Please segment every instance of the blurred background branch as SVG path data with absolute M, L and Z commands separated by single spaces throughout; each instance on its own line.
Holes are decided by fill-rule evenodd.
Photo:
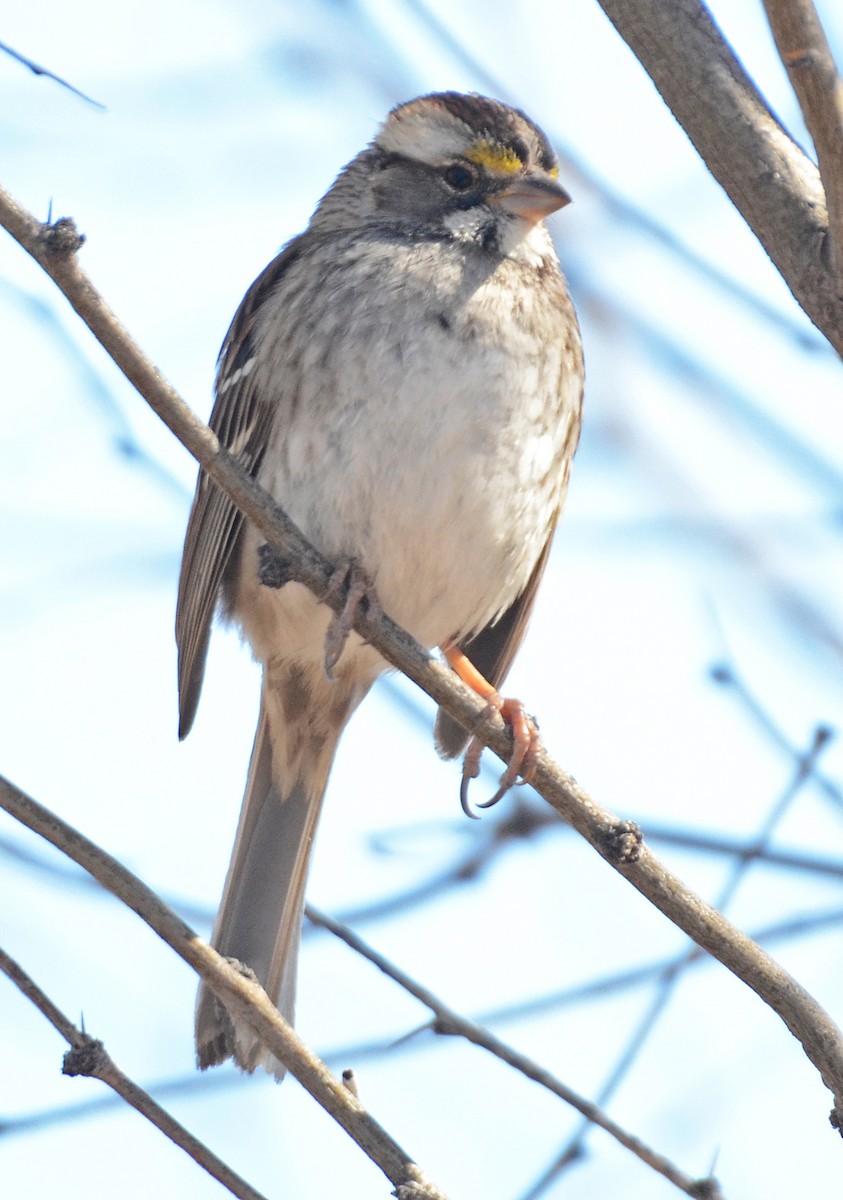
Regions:
M 0 42 L 0 53 L 5 54 L 22 65 L 36 75 L 50 79 L 96 108 L 103 109 L 105 106 L 88 96 L 73 85 L 47 68 L 40 65 L 4 43 Z

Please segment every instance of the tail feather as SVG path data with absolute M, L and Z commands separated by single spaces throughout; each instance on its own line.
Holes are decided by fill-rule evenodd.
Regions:
M 216 950 L 250 968 L 288 1022 L 293 1023 L 298 952 L 310 853 L 336 745 L 348 716 L 362 695 L 339 696 L 333 684 L 329 721 L 320 720 L 320 708 L 314 709 L 312 694 L 295 715 L 290 713 L 289 694 L 263 685 L 261 710 L 233 852 L 212 939 Z M 248 1027 L 234 1021 L 204 983 L 198 992 L 195 1025 L 197 1063 L 203 1069 L 233 1057 L 241 1068 L 250 1072 L 261 1065 L 281 1079 L 285 1070 Z

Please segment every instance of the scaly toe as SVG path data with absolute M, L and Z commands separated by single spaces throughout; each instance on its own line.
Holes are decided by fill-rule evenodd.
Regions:
M 513 737 L 513 751 L 509 762 L 499 781 L 499 787 L 491 798 L 476 805 L 478 809 L 484 810 L 495 806 L 519 780 L 523 783 L 532 783 L 536 770 L 540 740 L 536 723 L 526 712 L 522 702 L 516 699 L 497 697 L 497 701 L 490 700 L 483 717 L 488 717 L 494 711 L 498 711 L 511 728 Z M 482 744 L 473 739 L 465 755 L 460 793 L 461 806 L 468 816 L 477 817 L 469 808 L 467 793 L 470 780 L 478 775 Z
M 334 679 L 333 670 L 340 660 L 361 604 L 365 600 L 370 621 L 378 620 L 382 611 L 373 588 L 357 563 L 352 560 L 345 560 L 337 566 L 331 577 L 323 601 L 345 590 L 345 598 L 342 610 L 333 616 L 327 630 L 324 645 L 324 668 L 328 679 Z

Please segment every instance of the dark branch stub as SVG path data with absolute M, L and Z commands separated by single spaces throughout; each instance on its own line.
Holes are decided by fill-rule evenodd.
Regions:
M 76 253 L 85 242 L 86 237 L 78 231 L 74 219 L 63 217 L 50 224 L 42 225 L 41 238 L 45 251 L 52 257 L 70 257 Z
M 607 835 L 605 841 L 605 855 L 612 864 L 617 866 L 632 865 L 640 859 L 643 842 L 643 833 L 639 825 L 631 821 L 626 820 L 617 822 Z
M 85 1076 L 95 1078 L 100 1077 L 103 1069 L 109 1062 L 109 1057 L 104 1048 L 103 1042 L 83 1033 L 83 1040 L 66 1052 L 63 1059 L 62 1074 L 69 1076 Z
M 296 578 L 291 568 L 290 561 L 268 544 L 264 543 L 258 547 L 259 566 L 258 573 L 259 582 L 264 586 L 274 589 L 280 589 Z
M 691 1195 L 697 1200 L 724 1200 L 720 1185 L 716 1179 L 710 1177 L 695 1182 L 692 1187 Z

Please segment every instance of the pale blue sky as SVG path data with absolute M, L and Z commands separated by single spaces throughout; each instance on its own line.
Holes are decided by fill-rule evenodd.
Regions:
M 843 437 L 840 370 L 593 0 L 431 6 L 492 80 L 450 50 L 410 3 L 80 2 L 5 13 L 0 38 L 103 102 L 103 113 L 0 55 L 0 182 L 38 215 L 72 215 L 88 238 L 81 261 L 116 312 L 195 409 L 207 416 L 217 348 L 244 288 L 284 241 L 299 230 L 339 167 L 365 143 L 391 104 L 437 87 L 491 90 L 524 106 L 586 170 L 562 169 L 575 203 L 553 222 L 583 319 L 588 374 L 586 426 L 564 518 L 531 633 L 510 676 L 555 755 L 602 804 L 643 824 L 754 837 L 795 770 L 734 692 L 712 683 L 709 669 L 727 655 L 791 744 L 804 751 L 818 722 L 839 726 L 843 702 Z M 195 731 L 177 743 L 173 611 L 179 553 L 196 469 L 25 255 L 0 237 L 0 455 L 0 670 L 0 770 L 168 894 L 213 910 L 225 870 L 256 717 L 257 672 L 232 634 L 217 633 Z M 843 1149 L 825 1124 L 831 1098 L 780 1021 L 721 968 L 707 964 L 687 974 L 608 1111 L 694 1176 L 715 1167 L 728 1200 L 838 1196 Z M 479 880 L 393 918 L 359 925 L 371 942 L 469 1016 L 605 976 L 681 950 L 682 936 L 561 826 L 497 854 Z M 130 912 L 0 856 L 0 944 L 140 1082 L 191 1079 L 194 979 Z M 458 768 L 438 761 L 430 741 L 431 705 L 393 679 L 376 688 L 348 729 L 332 779 L 309 890 L 314 903 L 336 913 L 401 892 L 468 852 L 507 815 L 503 804 L 478 827 L 458 812 Z M 562 1103 L 471 1047 L 420 1039 L 404 1053 L 335 1063 L 356 1066 L 365 1103 L 451 1196 L 518 1200 L 579 1125 Z M 387 1196 L 386 1181 L 299 1088 L 217 1072 L 167 1102 L 186 1124 L 270 1197 Z M 0 1172 L 12 1195 L 217 1199 L 224 1193 L 135 1115 L 119 1109 L 0 1136 Z M 301 972 L 299 1031 L 320 1053 L 403 1036 L 427 1019 L 417 1004 L 324 935 L 307 941 Z M 645 986 L 495 1026 L 589 1097 L 597 1095 L 653 995 Z M 0 979 L 3 1052 L 0 1122 L 100 1098 L 99 1084 L 60 1077 L 61 1043 L 39 1015 Z M 840 878 L 754 868 L 729 911 L 748 930 L 841 906 Z M 585 1161 L 558 1180 L 548 1197 L 655 1200 L 679 1194 L 596 1132 Z M 714 9 L 781 117 L 796 128 L 795 106 L 755 0 L 722 0 Z M 838 1020 L 843 1020 L 843 948 L 836 924 L 771 948 Z M 817 786 L 805 786 L 776 830 L 776 845 L 843 860 L 843 814 Z M 790 333 L 724 291 L 606 204 L 601 180 L 790 323 Z M 723 886 L 729 862 L 652 843 L 677 872 L 709 899 Z M 3 818 L 0 838 L 56 861 L 38 842 Z M 821 760 L 830 781 L 843 778 L 837 741 Z

